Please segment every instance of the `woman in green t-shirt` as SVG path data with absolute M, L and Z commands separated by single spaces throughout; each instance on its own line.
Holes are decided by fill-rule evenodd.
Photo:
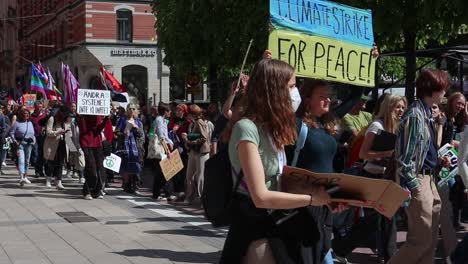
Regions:
M 288 220 L 289 224 L 294 223 L 294 232 L 282 232 L 281 227 L 275 225 L 269 209 L 291 209 L 304 207 L 312 205 L 317 206 L 327 205 L 331 202 L 329 196 L 323 187 L 317 187 L 313 193 L 301 186 L 292 192 L 301 194 L 286 193 L 278 191 L 277 178 L 285 164 L 284 146 L 294 144 L 297 136 L 295 125 L 295 118 L 290 96 L 290 91 L 295 88 L 295 77 L 294 70 L 289 64 L 273 59 L 263 59 L 254 66 L 245 93 L 243 109 L 241 120 L 230 120 L 235 123 L 230 132 L 229 155 L 235 176 L 244 173 L 240 186 L 235 195 L 232 220 L 221 258 L 220 263 L 311 263 L 310 258 L 301 253 L 300 247 L 304 242 L 313 243 L 316 239 L 316 230 L 312 230 L 312 223 L 300 215 L 294 219 Z

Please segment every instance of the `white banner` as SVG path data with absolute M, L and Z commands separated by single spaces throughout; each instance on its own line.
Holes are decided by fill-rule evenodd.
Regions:
M 121 164 L 121 158 L 118 156 L 112 153 L 111 154 L 111 155 L 106 157 L 103 161 L 103 164 L 104 168 L 111 170 L 115 172 L 119 173 Z
M 99 90 L 79 89 L 78 92 L 77 108 L 77 112 L 82 115 L 93 115 L 108 116 L 111 111 L 111 98 L 110 91 L 104 90 Z

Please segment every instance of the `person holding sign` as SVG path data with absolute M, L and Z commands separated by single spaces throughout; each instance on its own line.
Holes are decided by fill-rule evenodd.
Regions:
M 65 142 L 65 137 L 72 137 L 71 124 L 66 122 L 66 121 L 70 114 L 70 109 L 66 106 L 61 106 L 56 114 L 48 119 L 46 130 L 46 136 L 43 150 L 44 158 L 47 162 L 47 170 L 46 187 L 51 187 L 51 177 L 55 177 L 56 189 L 61 190 L 65 189 L 62 183 L 62 169 L 67 159 L 68 161 L 68 147 Z
M 79 141 L 85 157 L 85 168 L 84 172 L 85 180 L 82 191 L 84 199 L 89 200 L 96 198 L 103 199 L 102 187 L 103 185 L 100 175 L 104 175 L 104 171 L 103 166 L 101 166 L 103 160 L 102 143 L 102 138 L 101 134 L 107 122 L 110 122 L 109 117 L 96 116 L 90 115 L 77 115 L 77 117 L 79 128 Z
M 155 131 L 151 131 L 156 135 L 155 140 L 159 140 L 161 142 L 155 142 L 155 144 L 166 144 L 168 148 L 168 154 L 172 152 L 174 144 L 172 140 L 168 137 L 168 126 L 166 122 L 170 117 L 171 113 L 168 105 L 164 103 L 160 102 L 158 106 L 158 114 L 153 123 L 151 127 Z M 172 179 L 168 181 L 164 178 L 163 172 L 161 170 L 160 162 L 163 157 L 158 158 L 154 164 L 155 172 L 155 176 L 153 186 L 153 199 L 166 199 L 172 201 L 177 198 L 174 194 L 174 183 Z M 160 191 L 162 187 L 166 197 L 164 198 L 160 196 Z M 164 148 L 160 149 L 163 150 Z
M 458 150 L 460 146 L 460 134 L 463 130 L 465 126 L 465 119 L 467 114 L 465 111 L 466 97 L 461 93 L 458 92 L 451 95 L 448 100 L 446 115 L 446 121 L 443 127 L 442 141 L 441 146 L 448 144 L 452 145 L 456 149 Z M 456 183 L 450 188 L 450 201 L 452 202 L 453 216 L 453 224 L 455 228 L 460 228 L 460 212 L 466 199 L 464 191 L 465 187 L 460 178 L 457 177 L 451 181 Z
M 232 202 L 232 219 L 221 257 L 220 263 L 284 263 L 288 261 L 292 263 L 311 263 L 311 252 L 307 251 L 301 252 L 301 243 L 313 243 L 319 239 L 315 229 L 308 220 L 300 215 L 292 219 L 294 232 L 283 232 L 280 226 L 272 225 L 273 216 L 269 214 L 270 209 L 292 209 L 310 206 L 321 206 L 330 204 L 330 197 L 323 187 L 317 187 L 310 193 L 310 187 L 297 190 L 298 194 L 285 193 L 278 190 L 278 177 L 287 161 L 284 152 L 284 146 L 293 145 L 297 137 L 294 113 L 290 96 L 290 92 L 295 86 L 295 78 L 294 69 L 286 63 L 278 60 L 270 59 L 263 59 L 254 65 L 246 91 L 244 110 L 240 120 L 230 119 L 234 126 L 230 131 L 229 156 L 236 181 L 240 180 L 240 186 L 236 189 Z
M 389 260 L 388 264 L 395 264 L 406 263 L 410 264 L 423 263 L 432 263 L 434 259 L 434 254 L 439 232 L 439 222 L 441 207 L 441 200 L 434 180 L 435 170 L 438 165 L 449 166 L 449 160 L 439 161 L 437 150 L 437 135 L 431 117 L 431 108 L 432 104 L 439 104 L 450 86 L 449 74 L 439 70 L 424 70 L 416 80 L 416 100 L 410 107 L 407 113 L 403 116 L 401 125 L 398 133 L 395 154 L 398 165 L 398 174 L 401 179 L 401 184 L 411 191 L 412 197 L 406 211 L 408 218 L 408 233 L 406 242 L 394 256 Z
M 31 183 L 27 177 L 27 172 L 29 164 L 32 148 L 35 143 L 34 127 L 31 121 L 29 121 L 30 115 L 29 111 L 25 108 L 20 110 L 18 119 L 12 127 L 10 131 L 10 136 L 15 144 L 17 145 L 18 167 L 19 172 L 20 176 L 20 185 L 29 184 Z

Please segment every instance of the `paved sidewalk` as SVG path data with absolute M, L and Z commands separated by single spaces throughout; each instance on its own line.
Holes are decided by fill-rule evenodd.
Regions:
M 102 200 L 89 201 L 82 199 L 80 185 L 76 180 L 65 179 L 64 184 L 67 190 L 61 191 L 44 187 L 44 179 L 29 178 L 34 182 L 21 188 L 18 184 L 18 177 L 13 167 L 5 168 L 7 175 L 0 178 L 0 233 L 2 238 L 0 242 L 0 263 L 30 264 L 49 263 L 97 263 L 102 264 L 139 263 L 216 263 L 222 243 L 222 236 L 210 231 L 169 218 L 126 200 L 151 201 L 145 198 L 126 197 L 120 190 L 113 190 Z M 70 223 L 56 213 L 61 212 L 82 212 L 97 220 L 92 222 Z M 83 218 L 77 220 L 92 220 Z M 174 209 L 165 208 L 170 211 Z
M 228 229 L 215 229 L 203 218 L 203 211 L 199 208 L 154 201 L 147 189 L 151 184 L 151 170 L 145 170 L 143 177 L 145 184 L 138 195 L 131 195 L 121 192 L 120 183 L 116 183 L 108 190 L 109 194 L 102 200 L 95 199 L 91 201 L 83 200 L 81 194 L 81 186 L 76 179 L 64 179 L 65 191 L 45 187 L 43 178 L 38 179 L 30 178 L 33 184 L 19 187 L 17 172 L 14 167 L 9 166 L 4 169 L 7 175 L 0 176 L 0 263 L 7 264 L 68 263 L 72 264 L 91 263 L 108 264 L 133 263 L 137 264 L 156 263 L 217 263 Z M 372 251 L 366 248 L 357 248 L 348 259 L 352 263 L 377 263 Z M 405 232 L 398 232 L 398 239 L 401 244 L 405 238 Z M 436 263 L 444 263 L 439 252 Z M 70 213 L 81 215 L 76 217 L 67 217 Z M 459 232 L 459 237 L 463 236 L 465 232 Z M 78 222 L 69 223 L 67 219 Z

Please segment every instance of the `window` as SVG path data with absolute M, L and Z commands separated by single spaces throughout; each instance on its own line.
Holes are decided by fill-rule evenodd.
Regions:
M 132 42 L 133 35 L 132 24 L 132 11 L 125 9 L 119 9 L 121 10 L 117 10 L 117 40 L 122 41 L 128 42 Z

